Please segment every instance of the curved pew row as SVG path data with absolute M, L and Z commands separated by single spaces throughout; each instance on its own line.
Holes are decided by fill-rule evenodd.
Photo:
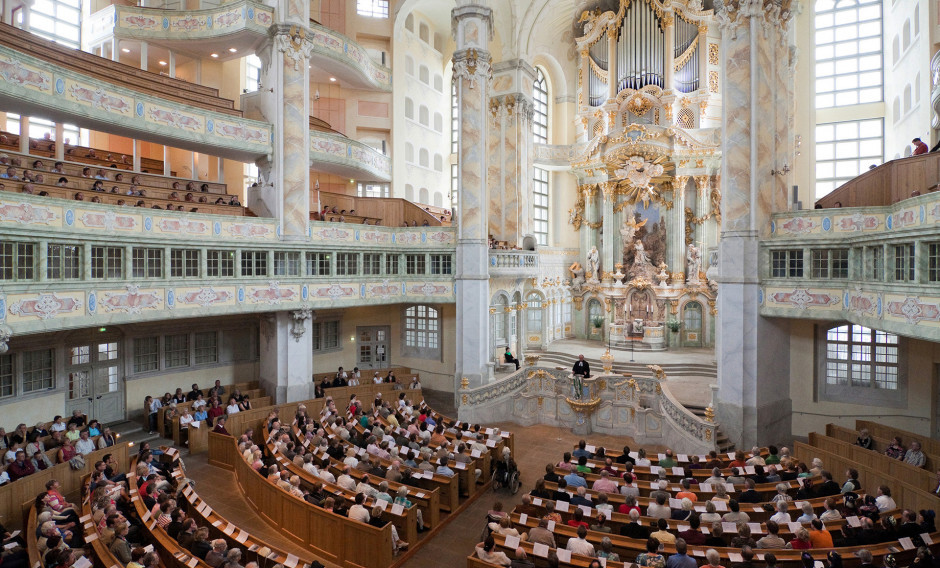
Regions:
M 317 554 L 345 568 L 386 568 L 393 563 L 391 524 L 387 523 L 381 528 L 355 521 L 323 509 L 285 492 L 270 483 L 244 461 L 238 451 L 236 439 L 216 433 L 209 433 L 209 448 L 210 462 L 233 471 L 245 499 L 256 513 L 270 525 L 281 530 L 285 536 Z
M 307 566 L 295 555 L 275 547 L 233 523 L 212 509 L 197 493 L 193 485 L 186 480 L 182 460 L 178 460 L 172 476 L 180 481 L 182 488 L 178 493 L 183 496 L 177 503 L 187 509 L 187 515 L 197 520 L 198 525 L 208 528 L 211 539 L 222 539 L 226 541 L 229 548 L 237 547 L 244 551 L 243 560 L 258 562 L 263 565 L 264 560 L 270 560 L 289 568 L 306 568 Z
M 383 520 L 391 522 L 395 525 L 399 533 L 406 542 L 413 543 L 418 540 L 417 505 L 413 502 L 419 498 L 425 501 L 423 516 L 431 515 L 427 508 L 427 493 L 419 491 L 409 492 L 409 500 L 413 500 L 411 507 L 405 508 L 401 506 L 389 505 L 386 501 L 367 496 L 363 505 L 371 510 L 376 504 L 383 508 Z M 348 490 L 336 484 L 325 481 L 298 467 L 278 452 L 276 446 L 269 442 L 267 446 L 267 453 L 273 456 L 280 468 L 285 469 L 293 475 L 298 476 L 303 483 L 308 486 L 318 483 L 322 485 L 323 490 L 334 496 L 341 496 L 346 502 L 354 502 L 357 492 Z M 331 460 L 331 471 L 337 477 L 341 471 Z M 395 488 L 389 481 L 389 490 L 391 495 L 402 484 L 396 484 Z M 329 459 L 328 455 L 324 453 L 317 456 L 321 459 Z M 362 481 L 363 475 L 356 476 L 357 481 Z M 266 439 L 268 433 L 265 428 Z M 432 493 L 437 492 L 436 488 Z

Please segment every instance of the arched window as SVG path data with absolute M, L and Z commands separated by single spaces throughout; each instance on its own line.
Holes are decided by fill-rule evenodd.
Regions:
M 893 104 L 893 118 L 895 122 L 899 121 L 901 117 L 901 103 L 899 97 L 895 97 Z
M 434 193 L 433 200 L 433 205 L 436 207 L 443 207 L 443 196 L 441 192 L 437 191 Z
M 909 19 L 904 22 L 902 29 L 902 42 L 903 50 L 907 50 L 910 45 L 911 41 L 911 24 Z
M 405 159 L 407 163 L 414 163 L 414 147 L 410 142 L 406 142 L 405 151 Z
M 588 327 L 594 327 L 594 323 L 598 318 L 603 319 L 601 303 L 595 299 L 591 299 L 588 305 Z
M 405 24 L 405 28 L 409 31 L 413 32 L 414 30 L 414 18 L 413 14 L 409 14 L 406 19 Z
M 410 184 L 406 184 L 405 189 L 405 199 L 409 201 L 414 201 L 414 187 Z
M 405 117 L 410 119 L 414 119 L 414 103 L 412 99 L 406 96 L 405 103 Z
M 508 305 L 507 298 L 503 296 L 498 296 L 493 306 L 492 323 L 492 329 L 494 345 L 507 344 L 507 338 L 505 320 L 505 309 Z
M 894 36 L 892 43 L 892 61 L 895 65 L 897 63 L 900 57 L 900 36 Z
M 419 123 L 425 126 L 429 126 L 429 110 L 427 106 L 421 105 L 419 108 Z
M 404 351 L 409 355 L 416 356 L 435 357 L 439 354 L 441 342 L 440 333 L 440 313 L 438 309 L 432 306 L 424 305 L 414 305 L 405 309 L 404 326 Z
M 424 204 L 429 204 L 429 192 L 427 188 L 422 187 L 419 191 L 419 203 Z
M 435 74 L 433 86 L 435 90 L 439 92 L 443 92 L 443 77 L 439 74 Z
M 419 80 L 426 85 L 430 85 L 429 74 L 429 68 L 424 65 L 419 65 Z
M 441 113 L 435 113 L 434 118 L 434 130 L 438 132 L 442 132 L 443 124 L 443 118 Z
M 911 110 L 912 104 L 912 95 L 911 86 L 907 85 L 904 89 L 903 96 L 903 111 L 905 115 Z
M 421 22 L 419 26 L 419 37 L 424 43 L 429 43 L 430 33 L 428 25 L 425 23 Z
M 699 333 L 702 331 L 702 307 L 700 303 L 692 301 L 686 304 L 683 311 L 683 325 L 685 328 L 686 332 Z
M 542 305 L 540 295 L 531 292 L 526 299 L 527 304 L 526 313 L 526 327 L 527 333 L 542 334 Z
M 435 32 L 433 38 L 433 47 L 437 52 L 442 52 L 443 48 L 443 41 L 441 33 Z
M 916 38 L 919 34 L 920 22 L 919 23 L 920 17 L 920 7 L 918 3 L 915 7 L 913 21 L 914 19 L 914 35 Z
M 915 104 L 920 102 L 920 97 L 921 77 L 919 72 L 918 72 L 915 79 L 914 84 L 914 88 L 915 92 L 914 97 L 914 102 Z
M 532 213 L 534 233 L 539 244 L 544 246 L 548 245 L 549 235 L 549 172 L 543 168 L 533 167 L 533 182 Z M 532 123 L 534 143 L 547 144 L 549 139 L 548 122 L 548 109 L 549 95 L 547 81 L 541 69 L 537 67 L 537 75 L 533 85 L 533 103 L 534 111 Z
M 421 148 L 419 151 L 419 165 L 423 167 L 429 167 L 429 153 L 427 149 Z
M 406 74 L 412 76 L 414 75 L 414 59 L 410 55 L 406 55 L 405 66 Z
M 443 172 L 443 158 L 441 154 L 434 154 L 434 168 L 436 171 Z
M 540 67 L 537 70 L 537 77 L 533 86 L 533 104 L 534 108 L 533 121 L 533 137 L 535 142 L 544 144 L 548 143 L 548 107 L 549 95 L 547 81 Z

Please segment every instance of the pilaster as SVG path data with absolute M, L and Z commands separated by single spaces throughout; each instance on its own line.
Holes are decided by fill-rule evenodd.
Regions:
M 676 228 L 667 232 L 667 262 L 670 272 L 674 274 L 685 272 L 685 256 L 686 246 L 685 242 L 686 208 L 686 186 L 691 176 L 679 175 L 674 178 L 673 185 L 673 206 L 671 210 L 670 222 Z M 683 282 L 678 281 L 674 283 L 680 286 Z
M 312 336 L 310 322 L 316 317 L 310 308 L 261 315 L 260 330 L 259 368 L 261 387 L 280 404 L 313 398 L 314 386 L 312 381 L 313 367 Z
M 602 187 L 603 204 L 602 223 L 601 269 L 601 273 L 615 273 L 615 263 L 622 262 L 622 248 L 617 255 L 617 246 L 621 241 L 621 237 L 614 212 L 616 182 L 605 182 Z
M 794 54 L 789 0 L 779 4 L 769 0 L 732 0 L 720 6 L 715 14 L 722 34 L 721 54 L 723 97 L 722 105 L 721 236 L 719 252 L 718 337 L 718 416 L 723 428 L 740 448 L 788 439 L 791 429 L 791 402 L 789 396 L 789 322 L 759 316 L 760 299 L 758 245 L 760 235 L 769 231 L 770 214 L 786 209 L 786 178 L 770 174 L 783 166 L 777 162 L 789 144 L 776 145 L 778 140 L 788 141 L 793 102 L 789 82 Z

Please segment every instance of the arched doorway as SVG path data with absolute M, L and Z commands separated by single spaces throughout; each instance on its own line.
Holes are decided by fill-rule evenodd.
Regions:
M 703 343 L 703 309 L 701 304 L 696 301 L 690 301 L 683 307 L 683 346 L 700 347 Z

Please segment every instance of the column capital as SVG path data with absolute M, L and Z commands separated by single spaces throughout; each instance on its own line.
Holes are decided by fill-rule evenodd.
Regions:
M 272 28 L 275 49 L 285 54 L 285 58 L 293 62 L 293 67 L 295 71 L 300 70 L 300 66 L 305 63 L 312 53 L 313 45 L 311 41 L 307 39 L 305 30 L 296 26 L 280 25 Z
M 453 80 L 466 79 L 469 83 L 470 89 L 475 89 L 478 80 L 482 79 L 488 82 L 492 75 L 491 64 L 491 57 L 488 51 L 471 48 L 453 53 Z
M 452 19 L 452 33 L 457 43 L 458 47 L 474 45 L 486 45 L 486 42 L 493 39 L 492 18 L 492 9 L 480 4 L 469 4 L 454 8 L 451 13 Z M 474 20 L 485 27 L 485 38 L 481 38 L 479 34 L 479 28 L 472 25 Z

